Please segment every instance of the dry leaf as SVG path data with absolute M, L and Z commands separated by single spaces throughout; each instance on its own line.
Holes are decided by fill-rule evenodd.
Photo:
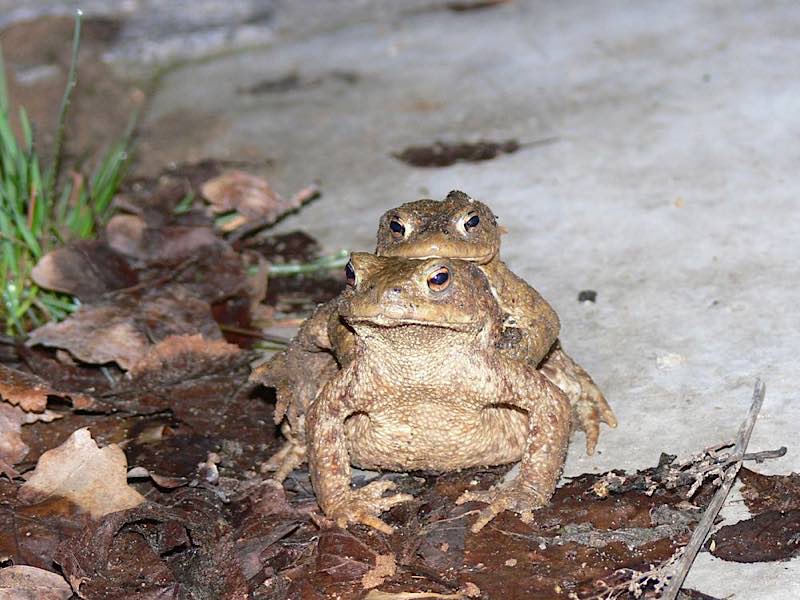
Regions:
M 77 297 L 84 301 L 91 300 L 111 291 L 131 287 L 138 282 L 137 275 L 130 267 L 125 259 L 116 252 L 105 242 L 97 240 L 82 240 L 59 248 L 43 256 L 33 269 L 31 275 L 34 281 L 41 287 L 66 293 Z
M 47 324 L 33 331 L 26 342 L 30 346 L 39 344 L 68 350 L 73 356 L 84 362 L 95 364 L 115 362 L 124 369 L 128 369 L 142 359 L 149 351 L 153 344 L 172 335 L 201 333 L 208 338 L 221 338 L 221 332 L 212 317 L 209 304 L 189 294 L 185 288 L 176 285 L 168 288 L 109 295 L 92 304 L 83 305 L 78 311 L 62 322 Z
M 178 262 L 193 255 L 204 247 L 220 243 L 210 227 L 202 226 L 175 225 L 162 227 L 148 227 L 140 215 L 121 214 L 113 217 L 106 227 L 106 235 L 110 246 L 119 253 L 150 263 Z
M 59 574 L 32 566 L 22 565 L 15 565 L 0 569 L 0 600 L 65 600 L 72 596 L 72 589 L 65 579 Z
M 0 401 L 0 474 L 19 462 L 27 455 L 29 448 L 21 439 L 20 434 L 22 425 L 32 423 L 39 420 L 49 422 L 61 416 L 51 411 L 45 411 L 41 413 L 26 412 L 15 406 Z M 15 476 L 12 468 L 6 475 L 10 477 Z M 8 466 L 3 468 L 3 462 Z
M 44 453 L 40 458 L 33 474 L 19 490 L 18 499 L 27 504 L 34 504 L 56 496 L 63 497 L 96 519 L 106 514 L 134 507 L 143 502 L 145 498 L 127 484 L 127 462 L 123 452 L 115 443 L 100 449 L 92 438 L 88 428 L 77 429 L 62 445 Z
M 96 403 L 92 397 L 82 393 L 65 392 L 54 388 L 43 379 L 33 374 L 20 371 L 0 364 L 0 397 L 13 405 L 17 405 L 25 411 L 41 412 L 45 410 L 48 396 L 55 396 L 71 399 L 74 408 L 83 410 L 95 407 Z
M 47 396 L 56 394 L 45 381 L 34 375 L 15 370 L 0 364 L 0 396 L 9 403 L 20 406 L 23 410 L 41 412 L 46 408 Z
M 212 212 L 217 214 L 235 211 L 241 216 L 223 226 L 225 231 L 231 231 L 246 223 L 257 221 L 264 225 L 272 224 L 287 212 L 295 209 L 316 195 L 316 188 L 311 192 L 303 190 L 287 200 L 274 191 L 265 180 L 240 170 L 229 170 L 216 177 L 205 182 L 201 188 L 202 194 L 210 203 Z
M 361 582 L 364 589 L 368 589 L 376 587 L 382 584 L 386 578 L 394 577 L 396 570 L 396 562 L 394 554 L 386 554 L 375 556 L 375 567 L 363 575 Z
M 197 375 L 198 370 L 202 373 L 209 373 L 209 363 L 220 363 L 237 358 L 241 351 L 239 347 L 221 340 L 209 340 L 198 334 L 195 335 L 171 336 L 163 340 L 153 347 L 135 364 L 131 366 L 129 373 L 132 378 L 140 377 L 147 374 L 149 384 L 156 383 L 161 377 L 168 382 L 175 379 L 176 371 L 180 371 L 180 380 L 188 379 Z

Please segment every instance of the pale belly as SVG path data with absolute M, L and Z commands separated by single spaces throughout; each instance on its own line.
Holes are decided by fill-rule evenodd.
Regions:
M 353 415 L 345 423 L 348 449 L 351 463 L 359 467 L 400 471 L 415 470 L 448 471 L 468 467 L 504 464 L 521 460 L 527 439 L 528 418 L 526 413 L 512 408 L 498 407 L 471 410 L 454 408 L 452 404 L 422 402 L 410 405 L 401 402 L 402 408 L 385 408 L 366 414 Z

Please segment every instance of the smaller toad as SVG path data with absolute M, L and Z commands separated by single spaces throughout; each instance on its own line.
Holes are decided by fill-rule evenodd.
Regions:
M 382 480 L 351 490 L 351 464 L 367 469 L 444 471 L 520 462 L 519 476 L 485 491 L 466 491 L 456 502 L 478 501 L 488 504 L 471 529 L 476 532 L 503 510 L 513 510 L 526 521 L 532 520 L 532 512 L 550 500 L 564 463 L 570 431 L 570 402 L 566 395 L 531 366 L 498 353 L 494 345 L 505 319 L 480 268 L 470 262 L 438 258 L 423 260 L 380 257 L 354 253 L 346 271 L 349 287 L 338 301 L 338 315 L 354 332 L 354 350 L 348 363 L 330 379 L 308 409 L 306 417 L 309 470 L 318 501 L 325 514 L 341 526 L 360 522 L 386 532 L 392 531 L 379 515 L 395 504 L 411 499 L 407 494 L 384 495 L 394 484 Z

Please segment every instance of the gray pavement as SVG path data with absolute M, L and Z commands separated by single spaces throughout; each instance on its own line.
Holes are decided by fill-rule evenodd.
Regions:
M 514 2 L 492 9 L 459 13 L 442 9 L 443 3 L 345 2 L 263 3 L 263 31 L 248 39 L 249 49 L 184 64 L 166 73 L 144 119 L 152 129 L 179 115 L 196 114 L 193 155 L 270 160 L 266 173 L 277 188 L 288 193 L 317 178 L 325 196 L 279 225 L 280 231 L 303 227 L 330 249 L 373 250 L 376 219 L 389 207 L 423 196 L 440 198 L 455 187 L 489 203 L 509 230 L 502 243 L 506 262 L 552 303 L 562 318 L 562 344 L 596 377 L 618 415 L 620 428 L 602 432 L 597 456 L 584 457 L 581 435 L 571 449 L 565 474 L 653 466 L 662 451 L 687 455 L 733 437 L 748 408 L 755 377 L 766 380 L 768 394 L 749 447 L 754 451 L 789 446 L 786 457 L 755 467 L 765 473 L 800 471 L 800 404 L 795 386 L 800 348 L 800 311 L 797 306 L 800 245 L 800 5 L 788 2 Z M 713 596 L 743 599 L 800 598 L 800 561 L 739 565 L 701 554 L 687 583 Z M 409 145 L 446 141 L 510 138 L 533 144 L 489 162 L 434 169 L 411 168 L 390 156 Z M 748 514 L 735 495 L 724 512 L 735 520 Z M 579 303 L 576 296 L 584 288 L 598 291 L 596 304 Z

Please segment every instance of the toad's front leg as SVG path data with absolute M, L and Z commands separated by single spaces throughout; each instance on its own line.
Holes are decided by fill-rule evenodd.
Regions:
M 413 499 L 410 494 L 395 494 L 384 497 L 384 492 L 395 488 L 391 481 L 377 481 L 355 490 L 350 489 L 351 469 L 346 443 L 344 422 L 349 415 L 365 409 L 350 401 L 352 391 L 352 369 L 345 369 L 341 374 L 329 382 L 309 409 L 307 417 L 308 457 L 310 475 L 318 502 L 324 513 L 341 527 L 345 527 L 350 523 L 362 523 L 386 533 L 391 533 L 394 529 L 379 518 L 380 514 L 395 505 Z
M 476 533 L 497 515 L 505 510 L 511 510 L 519 514 L 523 521 L 530 522 L 534 511 L 548 502 L 554 491 L 566 457 L 570 430 L 570 403 L 565 394 L 536 371 L 513 361 L 507 361 L 503 379 L 497 391 L 503 403 L 519 407 L 528 413 L 528 425 L 524 450 L 518 476 L 510 482 L 502 482 L 485 491 L 466 491 L 457 500 L 458 505 L 472 500 L 487 503 L 488 507 L 482 511 L 471 529 Z

